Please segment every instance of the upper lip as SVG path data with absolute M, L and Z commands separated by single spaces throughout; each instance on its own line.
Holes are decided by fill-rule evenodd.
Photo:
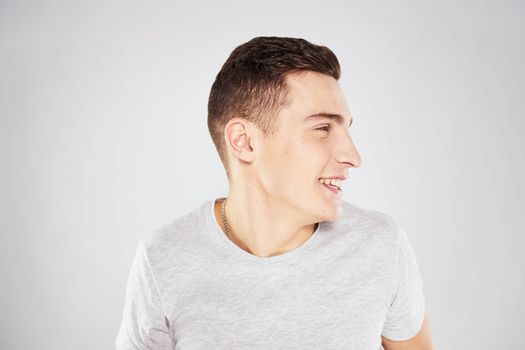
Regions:
M 347 176 L 343 175 L 336 175 L 334 176 L 323 176 L 320 178 L 329 179 L 335 179 L 346 180 L 347 178 Z

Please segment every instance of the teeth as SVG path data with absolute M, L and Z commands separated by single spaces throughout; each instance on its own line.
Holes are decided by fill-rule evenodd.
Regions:
M 321 182 L 319 183 L 331 185 L 338 187 L 340 189 L 342 185 L 342 180 L 338 179 L 326 179 L 322 178 L 319 181 Z

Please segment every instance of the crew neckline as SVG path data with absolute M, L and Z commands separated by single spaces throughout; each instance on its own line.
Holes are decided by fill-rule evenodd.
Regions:
M 224 197 L 220 197 L 215 199 L 207 201 L 205 205 L 206 217 L 212 233 L 212 237 L 221 244 L 228 247 L 227 248 L 239 257 L 252 262 L 264 264 L 286 261 L 300 256 L 313 247 L 319 242 L 324 230 L 324 221 L 319 222 L 314 232 L 307 240 L 297 247 L 289 251 L 279 255 L 267 257 L 260 257 L 246 251 L 230 240 L 221 228 L 216 218 L 214 210 L 215 202 L 226 198 Z

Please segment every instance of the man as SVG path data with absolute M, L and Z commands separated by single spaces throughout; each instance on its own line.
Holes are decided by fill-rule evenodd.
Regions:
M 425 311 L 425 300 L 415 255 L 404 230 L 387 214 L 362 208 L 341 200 L 341 184 L 348 176 L 348 168 L 359 167 L 361 160 L 348 131 L 352 121 L 345 97 L 338 83 L 340 72 L 338 60 L 331 50 L 302 39 L 274 37 L 257 37 L 236 48 L 220 70 L 211 89 L 208 108 L 209 131 L 225 167 L 230 186 L 228 197 L 208 201 L 161 228 L 139 243 L 128 281 L 122 322 L 116 341 L 117 349 L 378 349 L 431 349 L 430 331 Z

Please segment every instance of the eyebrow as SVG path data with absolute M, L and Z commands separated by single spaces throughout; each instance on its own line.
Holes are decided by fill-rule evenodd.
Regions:
M 339 124 L 343 124 L 345 119 L 342 115 L 338 114 L 328 113 L 316 113 L 305 117 L 304 121 L 306 122 L 310 120 L 321 119 L 329 119 L 334 121 Z M 349 129 L 353 122 L 353 118 L 351 118 L 350 120 Z

